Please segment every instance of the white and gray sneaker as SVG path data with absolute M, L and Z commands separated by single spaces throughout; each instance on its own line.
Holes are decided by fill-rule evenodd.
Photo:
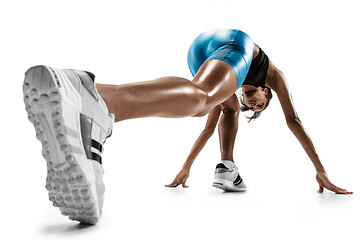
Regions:
M 221 189 L 225 191 L 230 191 L 241 192 L 246 191 L 246 186 L 243 180 L 238 172 L 238 169 L 235 164 L 231 161 L 224 160 L 220 162 L 222 163 L 217 164 L 215 171 L 214 177 L 214 181 L 212 186 Z
M 67 216 L 72 220 L 96 225 L 101 216 L 105 187 L 103 181 L 103 170 L 101 158 L 104 142 L 111 134 L 114 121 L 114 115 L 108 111 L 106 104 L 96 90 L 94 80 L 94 74 L 83 71 L 66 69 L 60 70 L 44 66 L 35 66 L 26 71 L 23 87 L 24 100 L 29 121 L 34 125 L 37 139 L 42 143 L 42 154 L 47 163 L 47 169 L 46 188 L 49 192 L 49 198 L 55 207 L 59 207 L 62 214 Z

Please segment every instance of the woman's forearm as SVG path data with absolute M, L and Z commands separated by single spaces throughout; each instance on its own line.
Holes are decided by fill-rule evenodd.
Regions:
M 183 166 L 183 168 L 187 168 L 190 169 L 194 161 L 209 139 L 212 135 L 214 131 L 215 130 L 205 129 L 200 135 L 196 141 L 187 158 Z
M 304 149 L 311 160 L 313 164 L 316 169 L 316 171 L 324 171 L 324 168 L 316 152 L 315 148 L 309 135 L 306 131 L 302 124 L 300 120 L 296 119 L 296 120 L 287 121 L 288 126 L 293 133 L 301 144 Z

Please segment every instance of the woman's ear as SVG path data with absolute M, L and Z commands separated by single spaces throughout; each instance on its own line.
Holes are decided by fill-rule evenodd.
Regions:
M 268 88 L 264 87 L 263 87 L 262 91 L 267 95 L 269 92 Z

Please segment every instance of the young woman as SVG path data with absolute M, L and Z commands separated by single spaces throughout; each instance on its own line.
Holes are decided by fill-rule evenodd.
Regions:
M 185 187 L 191 165 L 207 140 L 212 134 L 222 111 L 219 125 L 222 162 L 216 166 L 214 187 L 234 191 L 244 191 L 246 187 L 237 171 L 232 155 L 237 128 L 237 121 L 240 109 L 254 111 L 254 119 L 267 107 L 272 96 L 271 89 L 277 93 L 286 118 L 287 124 L 304 148 L 315 167 L 319 191 L 322 192 L 324 187 L 337 193 L 352 194 L 346 190 L 339 188 L 331 183 L 310 139 L 295 111 L 285 77 L 271 62 L 260 48 L 244 32 L 234 29 L 219 29 L 206 32 L 197 37 L 190 47 L 188 58 L 189 67 L 194 77 L 192 81 L 178 77 L 164 77 L 151 81 L 120 85 L 94 84 L 94 74 L 84 71 L 64 69 L 60 70 L 45 66 L 36 66 L 29 69 L 26 73 L 23 87 L 25 104 L 29 119 L 36 129 L 36 135 L 42 144 L 42 153 L 48 164 L 48 174 L 46 187 L 51 201 L 65 215 L 74 220 L 95 224 L 100 218 L 103 201 L 104 185 L 102 180 L 103 172 L 101 161 L 101 155 L 106 138 L 111 135 L 113 121 L 145 117 L 172 117 L 203 116 L 209 113 L 208 120 L 205 129 L 196 142 L 183 168 L 168 187 L 175 187 L 181 184 Z M 235 93 L 241 86 L 242 92 L 242 106 L 241 108 Z
M 324 187 L 336 193 L 347 194 L 353 193 L 332 184 L 329 180 L 325 170 L 317 154 L 314 146 L 309 136 L 301 122 L 295 110 L 291 95 L 285 77 L 281 71 L 277 69 L 274 65 L 268 58 L 261 48 L 254 44 L 254 52 L 250 69 L 240 87 L 242 91 L 240 97 L 241 107 L 235 94 L 225 101 L 213 108 L 209 115 L 205 128 L 194 145 L 190 153 L 181 170 L 172 183 L 165 186 L 170 187 L 175 187 L 179 185 L 186 187 L 186 181 L 189 176 L 189 172 L 192 164 L 199 153 L 213 133 L 218 122 L 221 113 L 219 128 L 221 155 L 222 163 L 216 166 L 215 175 L 213 186 L 226 190 L 235 191 L 246 191 L 246 186 L 237 171 L 236 167 L 233 163 L 233 150 L 238 124 L 239 111 L 253 110 L 254 114 L 250 119 L 250 121 L 258 117 L 263 110 L 267 107 L 272 96 L 271 89 L 276 92 L 284 113 L 288 127 L 293 133 L 301 144 L 312 162 L 316 170 L 316 179 L 319 185 L 319 192 L 323 192 Z M 199 38 L 207 38 L 211 41 L 216 41 L 214 36 L 209 37 L 203 34 Z M 197 39 L 193 44 L 206 45 Z M 192 49 L 190 49 L 189 55 L 191 59 Z

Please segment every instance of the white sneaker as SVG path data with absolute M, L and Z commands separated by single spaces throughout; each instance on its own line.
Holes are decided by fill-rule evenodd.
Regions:
M 115 115 L 109 113 L 105 103 L 97 92 L 94 82 L 94 75 L 88 72 L 64 69 L 60 70 L 44 66 L 35 66 L 26 71 L 23 87 L 24 97 L 28 118 L 35 128 L 37 138 L 42 144 L 42 154 L 47 162 L 47 171 L 46 188 L 49 192 L 49 198 L 55 207 L 59 207 L 62 214 L 67 215 L 70 219 L 95 225 L 99 220 L 101 215 L 105 188 L 103 181 L 103 168 L 101 164 L 101 155 L 103 151 L 103 145 L 107 137 L 111 135 Z
M 233 162 L 229 161 L 222 161 L 222 163 L 217 164 L 215 171 L 214 178 L 213 186 L 220 189 L 227 191 L 232 191 L 241 192 L 246 191 L 246 186 L 243 180 L 240 176 L 238 172 L 238 169 Z

